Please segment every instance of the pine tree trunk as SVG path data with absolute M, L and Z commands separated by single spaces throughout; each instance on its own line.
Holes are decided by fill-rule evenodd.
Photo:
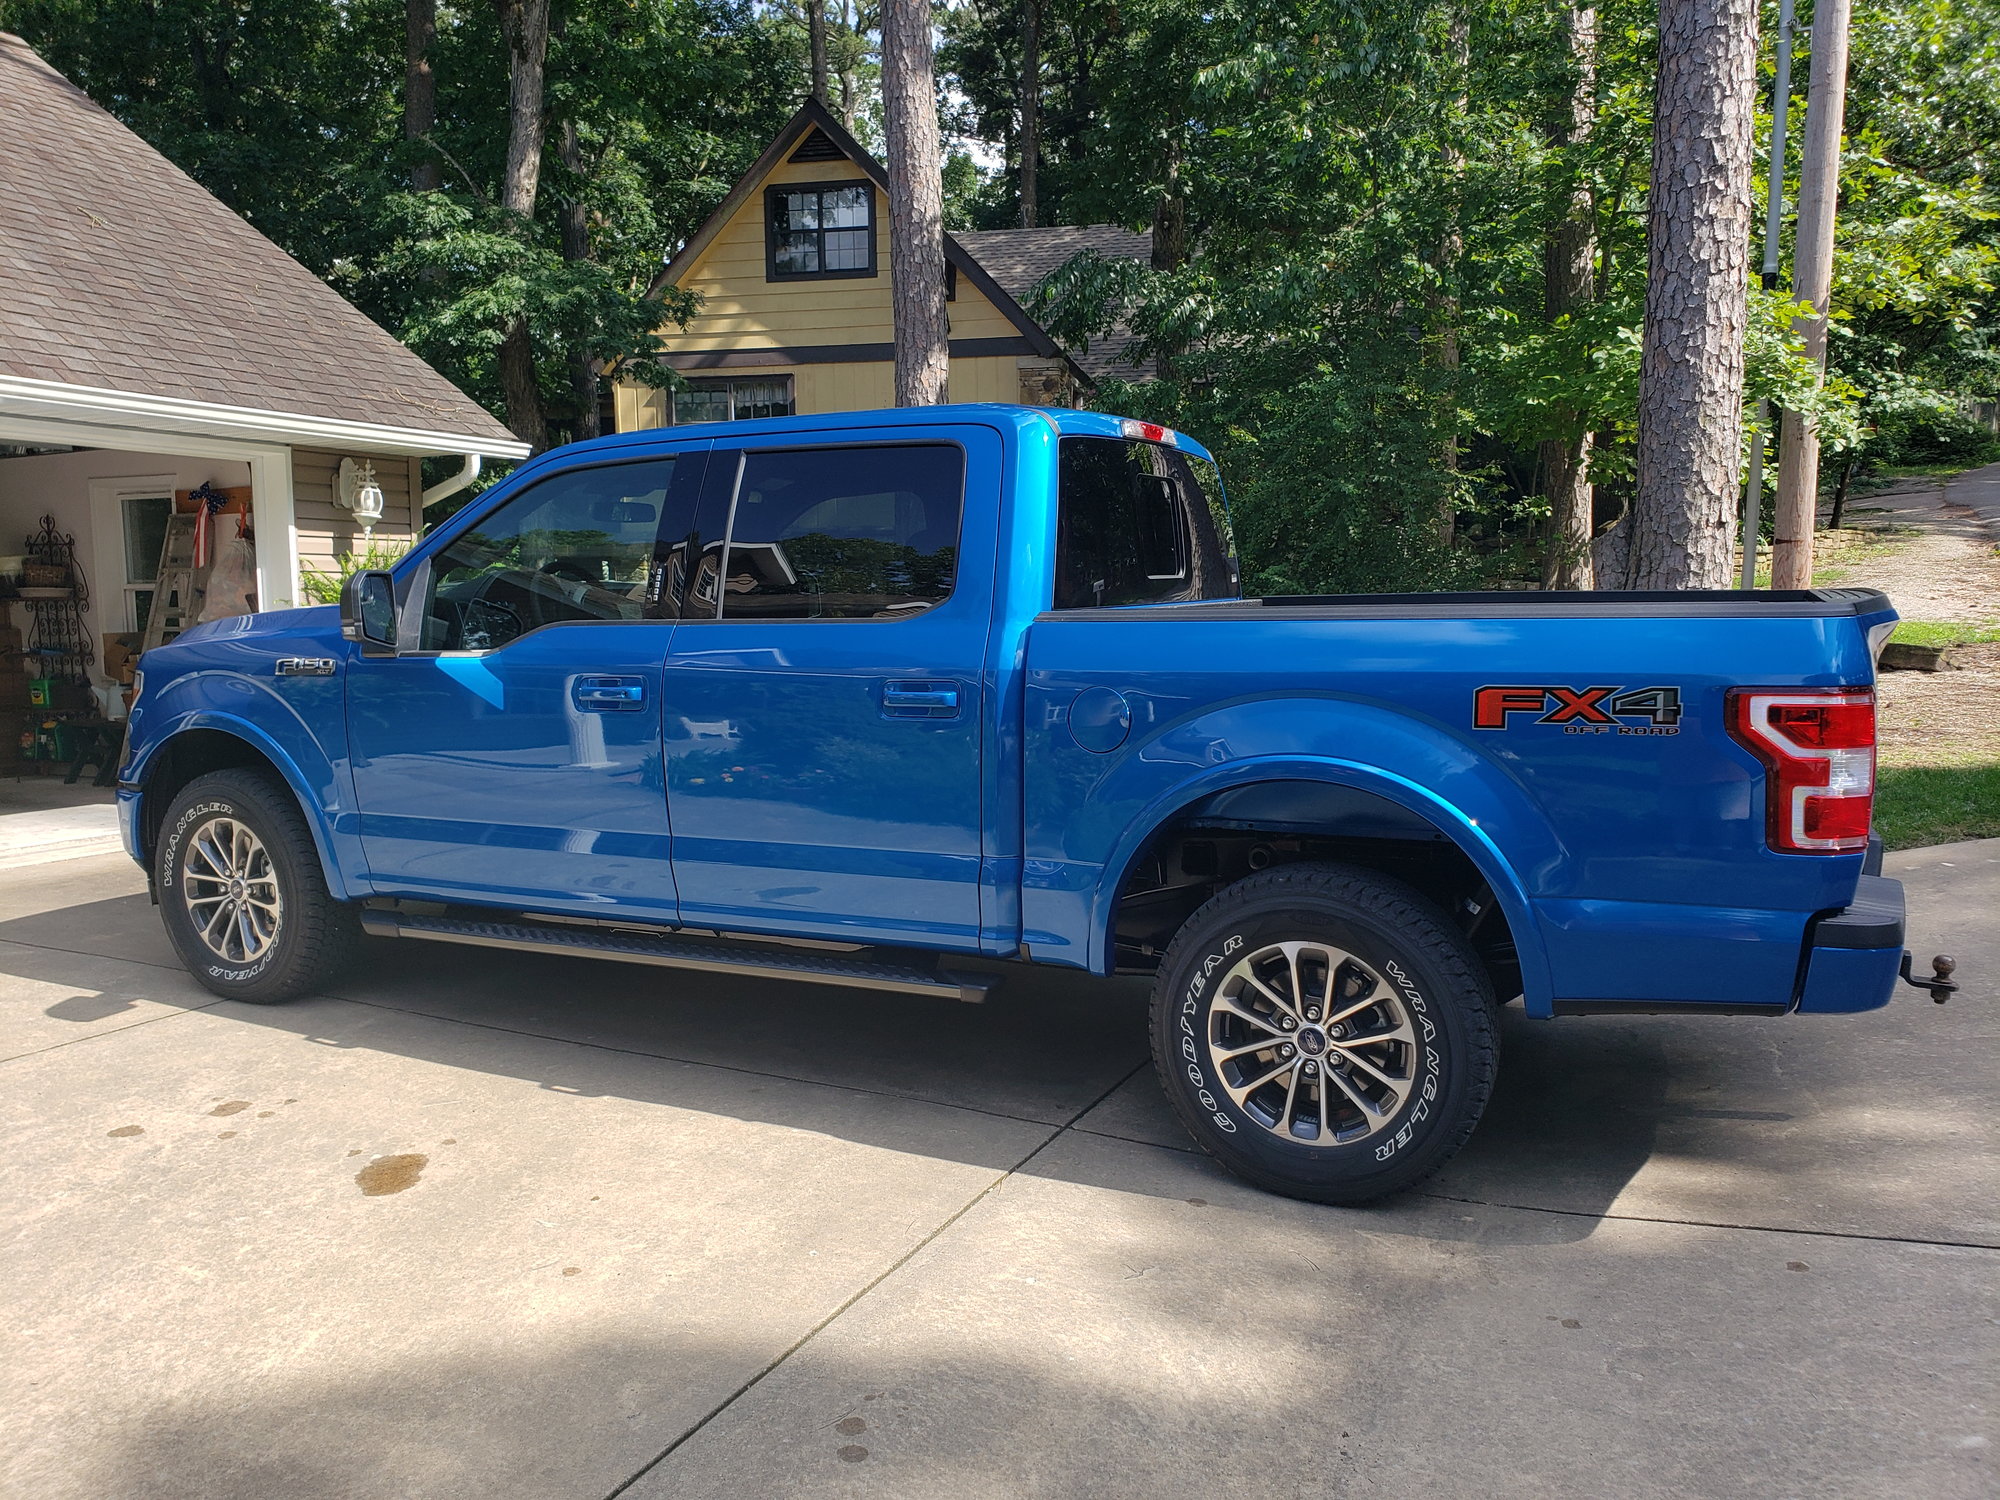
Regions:
M 544 141 L 544 84 L 549 31 L 549 0 L 495 0 L 510 51 L 509 130 L 501 198 L 502 209 L 526 222 L 534 219 Z M 538 453 L 548 446 L 547 422 L 535 364 L 533 343 L 524 314 L 508 324 L 498 357 L 509 428 Z
M 895 354 L 895 391 L 897 406 L 943 404 L 948 386 L 948 328 L 944 281 L 941 157 L 928 0 L 885 0 L 882 15 L 882 84 L 889 183 L 891 295 Z
M 1727 588 L 1731 574 L 1742 421 L 1743 361 L 1751 219 L 1751 167 L 1757 25 L 1756 0 L 1662 0 L 1648 231 L 1648 280 L 1641 354 L 1632 586 L 1644 589 Z
M 1552 516 L 1543 582 L 1548 589 L 1577 590 L 1593 588 L 1593 492 L 1589 475 L 1592 441 L 1585 413 L 1573 408 L 1556 413 L 1569 432 L 1541 443 L 1540 456 Z M 1552 325 L 1594 299 L 1595 220 L 1590 192 L 1580 181 L 1572 188 L 1564 214 L 1545 243 L 1545 317 Z M 1571 7 L 1565 19 L 1573 68 L 1567 114 L 1558 132 L 1558 144 L 1573 150 L 1587 144 L 1594 129 L 1596 109 L 1597 14 L 1590 5 Z
M 411 164 L 411 190 L 418 192 L 436 191 L 441 185 L 441 166 L 426 144 L 436 122 L 436 79 L 429 55 L 437 34 L 436 0 L 406 0 L 406 66 L 403 123 L 404 139 L 414 147 L 424 145 L 424 153 Z
M 825 0 L 805 0 L 809 40 L 812 98 L 824 106 L 828 103 L 829 73 Z
M 1020 223 L 1023 228 L 1037 227 L 1040 105 L 1040 0 L 1023 0 L 1022 39 L 1023 54 L 1019 93 L 1019 183 Z

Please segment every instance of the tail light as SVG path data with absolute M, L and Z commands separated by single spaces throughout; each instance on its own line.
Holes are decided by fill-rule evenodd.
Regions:
M 1766 766 L 1767 841 L 1773 850 L 1802 853 L 1844 853 L 1865 849 L 1869 837 L 1875 776 L 1875 703 L 1872 689 L 1738 689 L 1729 694 L 1730 733 Z

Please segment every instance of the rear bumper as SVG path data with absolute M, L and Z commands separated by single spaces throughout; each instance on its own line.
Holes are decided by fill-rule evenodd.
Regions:
M 1901 882 L 1876 875 L 1862 875 L 1853 902 L 1844 910 L 1817 920 L 1810 930 L 1797 1009 L 1800 1013 L 1854 1013 L 1879 1008 L 1888 1003 L 1898 983 L 1904 948 L 1904 894 Z

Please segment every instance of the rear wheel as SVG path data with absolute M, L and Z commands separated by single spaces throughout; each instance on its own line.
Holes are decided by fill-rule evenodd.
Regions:
M 286 1001 L 334 977 L 348 955 L 359 926 L 351 909 L 331 898 L 305 820 L 289 790 L 267 774 L 239 768 L 214 772 L 191 781 L 170 803 L 155 849 L 155 873 L 164 924 L 179 956 L 194 977 L 218 996 L 257 1003 Z
M 1219 893 L 1189 919 L 1168 950 L 1154 986 L 1152 1031 L 1156 1066 L 1171 1104 L 1198 1143 L 1234 1172 L 1270 1190 L 1318 1202 L 1359 1204 L 1403 1190 L 1439 1169 L 1467 1140 L 1490 1096 L 1497 1063 L 1493 996 L 1475 954 L 1441 911 L 1408 885 L 1361 868 L 1302 862 L 1252 876 Z

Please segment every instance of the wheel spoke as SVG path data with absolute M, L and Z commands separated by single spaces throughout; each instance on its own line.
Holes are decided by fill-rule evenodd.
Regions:
M 1279 1122 L 1282 1132 L 1288 1135 L 1294 1134 L 1293 1124 L 1295 1100 L 1301 1076 L 1299 1068 L 1294 1065 L 1288 1083 L 1285 1100 Z
M 1294 1064 L 1288 1059 L 1279 1059 L 1259 1075 L 1238 1085 L 1231 1085 L 1224 1079 L 1225 1087 L 1237 1098 L 1239 1102 Z
M 1271 1037 L 1220 1051 L 1212 1051 L 1212 1056 L 1217 1063 L 1232 1061 L 1245 1055 L 1272 1049 L 1278 1044 Z
M 1255 989 L 1274 1005 L 1282 1013 L 1295 1014 L 1295 1006 L 1263 981 L 1251 970 L 1246 969 L 1242 977 L 1247 985 Z
M 1337 1070 L 1327 1068 L 1322 1070 L 1323 1077 L 1331 1078 L 1350 1101 L 1362 1112 L 1364 1121 L 1377 1122 L 1383 1118 L 1383 1112 L 1371 1101 L 1351 1085 Z
M 1346 1061 L 1361 1068 L 1399 1098 L 1409 1080 L 1393 1078 L 1359 1052 L 1342 1047 L 1341 1052 Z
M 1217 998 L 1217 1005 L 1224 1008 L 1230 1013 L 1274 1035 L 1278 1033 L 1279 1029 L 1270 1018 L 1242 1004 L 1233 995 L 1219 994 Z

